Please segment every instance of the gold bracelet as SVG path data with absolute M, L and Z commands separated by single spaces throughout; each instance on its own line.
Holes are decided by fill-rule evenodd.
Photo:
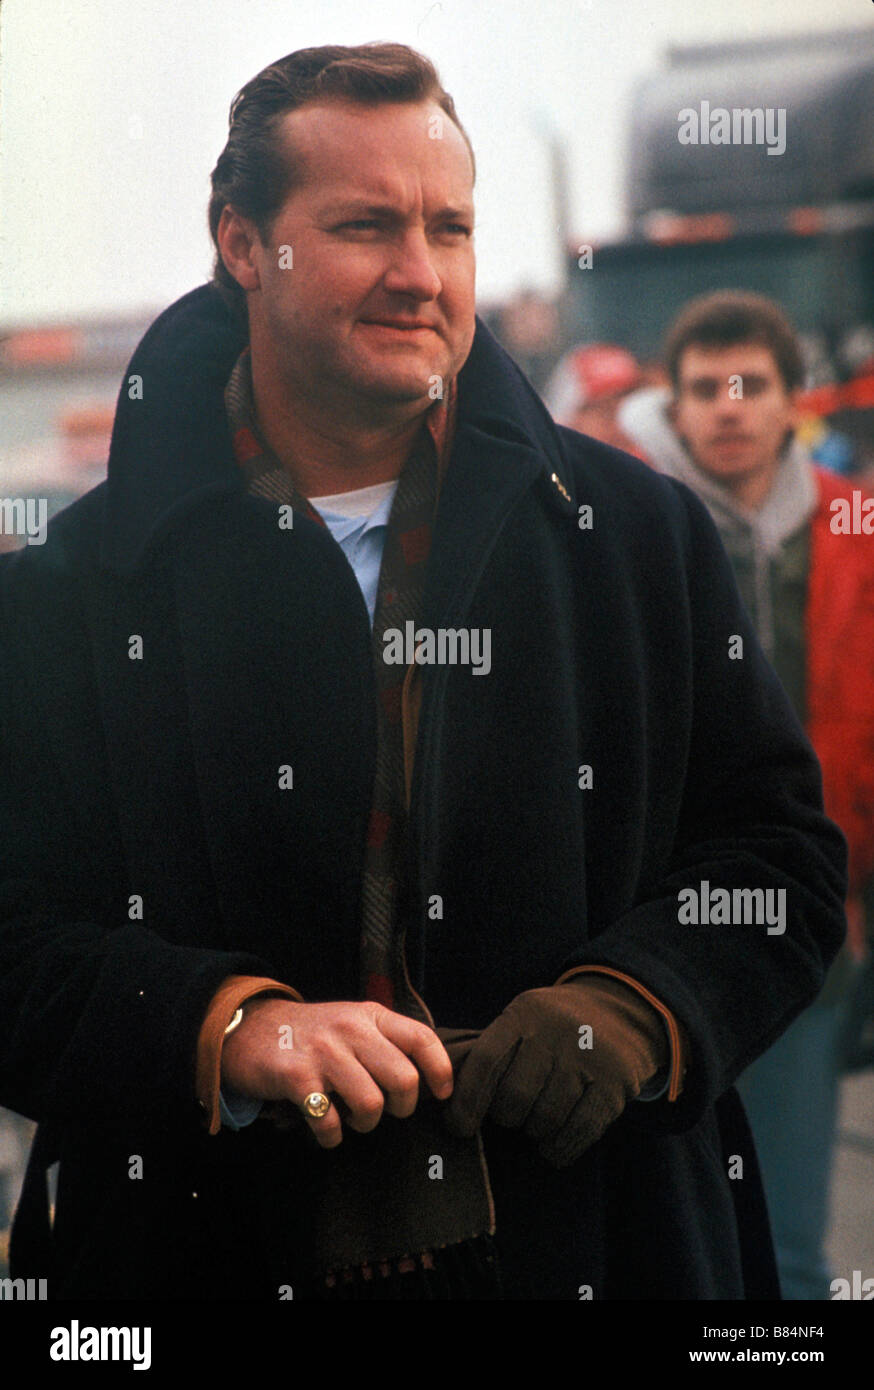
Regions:
M 236 1009 L 236 1010 L 231 1020 L 224 1030 L 224 1037 L 233 1032 L 241 1023 L 244 1015 L 242 1005 Z

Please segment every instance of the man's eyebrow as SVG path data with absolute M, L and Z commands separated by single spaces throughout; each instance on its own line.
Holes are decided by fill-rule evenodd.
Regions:
M 354 199 L 325 205 L 321 210 L 323 216 L 329 218 L 368 215 L 390 216 L 396 218 L 402 216 L 395 205 L 389 202 L 372 202 Z M 447 206 L 440 209 L 435 215 L 439 217 L 472 219 L 474 214 L 472 206 L 460 207 Z

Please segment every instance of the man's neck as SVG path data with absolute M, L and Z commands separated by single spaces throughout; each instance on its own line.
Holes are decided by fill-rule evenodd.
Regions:
M 749 477 L 732 480 L 726 485 L 726 489 L 735 501 L 749 511 L 756 512 L 760 510 L 766 501 L 772 489 L 775 478 L 775 472 L 765 470 Z
M 762 469 L 750 475 L 736 478 L 728 478 L 722 477 L 703 467 L 697 460 L 692 459 L 700 473 L 718 486 L 734 502 L 749 512 L 757 512 L 763 507 L 774 486 L 777 476 L 780 460 L 778 459 L 773 467 Z
M 253 360 L 253 392 L 257 426 L 264 440 L 288 473 L 301 495 L 323 497 L 393 480 L 399 477 L 414 441 L 424 422 L 424 409 L 411 417 L 382 423 L 376 420 L 348 422 L 340 414 L 329 420 L 307 400 L 290 396 L 283 385 L 274 377 L 259 376 Z

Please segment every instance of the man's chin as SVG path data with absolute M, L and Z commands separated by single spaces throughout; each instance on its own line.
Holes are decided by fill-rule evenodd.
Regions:
M 751 477 L 762 471 L 762 465 L 759 461 L 748 456 L 718 454 L 709 456 L 705 461 L 699 464 L 702 469 L 714 477 L 728 481 Z
M 411 404 L 417 401 L 425 408 L 431 404 L 435 398 L 434 393 L 444 378 L 435 366 L 433 372 L 421 370 L 396 372 L 380 371 L 363 372 L 356 379 L 355 384 L 359 392 L 375 402 L 382 401 L 386 404 Z

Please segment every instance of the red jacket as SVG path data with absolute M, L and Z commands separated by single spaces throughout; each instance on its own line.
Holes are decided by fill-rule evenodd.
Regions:
M 845 833 L 849 848 L 848 944 L 857 956 L 863 954 L 862 922 L 856 899 L 859 889 L 874 872 L 874 535 L 833 533 L 830 505 L 834 498 L 850 498 L 859 485 L 818 467 L 819 504 L 811 520 L 811 544 L 805 628 L 807 663 L 807 732 L 822 765 L 825 808 Z

